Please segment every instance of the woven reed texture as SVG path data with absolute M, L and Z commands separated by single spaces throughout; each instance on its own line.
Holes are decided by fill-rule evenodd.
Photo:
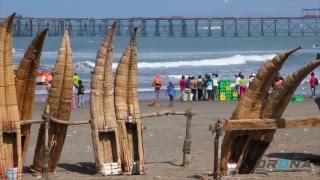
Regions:
M 46 104 L 50 104 L 50 116 L 61 120 L 68 121 L 70 117 L 71 109 L 71 104 L 73 83 L 73 79 L 74 69 L 72 59 L 72 52 L 70 40 L 69 35 L 67 30 L 65 30 L 64 35 L 61 46 L 59 51 L 55 68 L 55 74 L 53 78 L 52 83 L 51 89 Z M 50 121 L 49 140 L 56 141 L 55 145 L 51 149 L 49 156 L 49 172 L 55 172 L 61 153 L 66 135 L 67 131 L 67 125 L 61 125 Z M 43 162 L 44 132 L 45 129 L 43 123 L 40 127 L 39 132 L 35 154 L 32 167 L 35 171 L 41 171 L 42 166 Z
M 114 103 L 113 80 L 112 68 L 114 43 L 115 27 L 115 22 L 112 27 L 105 37 L 97 53 L 97 56 L 95 64 L 94 73 L 92 78 L 91 87 L 92 90 L 90 95 L 91 97 L 91 102 L 90 106 L 92 122 L 92 128 L 102 131 L 106 131 L 110 129 L 114 129 L 117 127 L 116 122 L 115 110 Z
M 134 152 L 134 146 L 138 146 L 138 152 L 139 166 L 140 173 L 144 174 L 145 173 L 144 156 L 143 137 L 142 132 L 142 126 L 141 115 L 139 106 L 138 91 L 138 75 L 137 54 L 137 47 L 135 37 L 133 37 L 134 41 L 131 43 L 132 47 L 130 63 L 129 68 L 129 76 L 128 93 L 129 115 L 131 115 L 133 120 L 136 124 L 137 132 L 136 136 L 138 141 L 136 142 L 130 141 L 133 143 L 131 149 L 132 147 L 132 155 L 137 154 L 135 153 Z M 137 28 L 133 29 L 136 33 L 137 29 Z M 134 32 L 133 36 L 137 35 Z M 135 159 L 135 157 L 132 158 Z
M 13 60 L 12 47 L 12 29 L 13 19 L 16 13 L 14 13 L 3 21 L 0 30 L 0 87 L 0 92 L 2 96 L 0 103 L 0 110 L 1 116 L 0 120 L 1 126 L 1 139 L 0 144 L 1 152 L 1 156 L 5 157 L 5 159 L 0 160 L 0 176 L 6 175 L 6 169 L 13 166 L 18 168 L 18 178 L 22 178 L 22 174 L 21 143 L 21 133 L 19 120 L 20 120 L 17 102 L 15 85 L 14 80 Z
M 116 73 L 115 86 L 115 104 L 117 121 L 118 125 L 118 129 L 120 144 L 120 150 L 122 169 L 123 173 L 130 174 L 132 171 L 134 161 L 141 161 L 140 170 L 144 172 L 144 154 L 142 134 L 141 117 L 139 108 L 138 95 L 138 74 L 137 59 L 136 36 L 137 28 L 134 28 L 129 45 L 128 46 L 122 56 L 118 65 Z M 133 124 L 128 123 L 128 121 L 132 120 Z
M 232 115 L 231 119 L 254 118 L 260 118 L 260 116 L 263 104 L 274 79 L 282 67 L 285 61 L 289 55 L 301 48 L 300 46 L 295 49 L 280 55 L 276 56 L 270 61 L 267 62 L 259 71 L 254 82 L 250 86 L 244 97 L 240 102 Z M 230 157 L 237 157 L 238 166 L 240 167 L 247 157 L 249 157 L 254 161 L 258 160 L 264 153 L 269 143 L 272 139 L 275 130 L 265 131 L 227 131 L 225 135 L 222 147 L 221 170 L 225 171 L 226 166 Z M 242 146 L 245 144 L 250 144 L 249 141 L 257 139 L 261 140 L 262 136 L 266 136 L 266 141 L 264 142 L 267 146 L 256 147 Z M 249 138 L 245 140 L 243 144 L 234 141 L 234 137 L 240 133 L 249 135 Z M 245 155 L 241 153 L 236 154 L 236 151 L 232 150 L 231 151 L 231 147 L 243 147 L 240 152 L 245 152 Z M 256 148 L 260 149 L 255 154 L 252 149 L 258 149 Z
M 32 115 L 34 104 L 35 93 L 37 78 L 37 73 L 39 69 L 41 55 L 44 42 L 47 31 L 47 28 L 39 33 L 33 40 L 28 47 L 23 57 L 17 70 L 15 79 L 16 93 L 19 111 L 21 120 L 32 120 Z M 27 151 L 30 134 L 31 125 L 25 125 L 21 127 L 21 132 L 24 137 L 22 151 L 22 162 L 24 163 Z
M 114 40 L 116 23 L 115 21 L 111 29 L 106 35 L 98 51 L 93 75 L 91 85 L 90 102 L 90 106 L 92 122 L 92 134 L 94 150 L 95 160 L 97 168 L 98 173 L 101 174 L 101 169 L 103 169 L 105 163 L 109 163 L 116 162 L 120 165 L 120 150 L 117 130 L 117 126 L 115 113 L 113 81 L 112 67 L 113 59 Z
M 125 124 L 128 119 L 129 108 L 128 105 L 128 97 L 129 63 L 130 65 L 132 47 L 131 43 L 134 36 L 132 36 L 129 44 L 125 50 L 120 60 L 116 71 L 115 84 L 115 109 L 118 128 L 119 139 L 120 145 L 120 152 L 122 171 L 125 173 L 131 173 L 132 169 L 131 165 L 133 164 L 132 153 L 130 146 L 131 146 L 132 142 L 129 142 L 127 135 L 128 135 L 126 126 Z

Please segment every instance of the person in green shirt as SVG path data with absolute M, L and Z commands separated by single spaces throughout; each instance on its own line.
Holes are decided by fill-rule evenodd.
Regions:
M 74 73 L 73 82 L 74 85 L 77 89 L 79 85 L 79 83 L 80 77 L 76 74 L 78 73 Z
M 248 82 L 247 77 L 246 79 L 244 75 L 239 76 L 241 77 L 239 84 L 240 88 L 239 95 L 239 99 L 241 99 L 246 91 L 247 90 Z

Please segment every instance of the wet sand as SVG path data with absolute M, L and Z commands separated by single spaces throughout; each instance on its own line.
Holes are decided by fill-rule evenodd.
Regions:
M 144 141 L 147 175 L 117 176 L 111 176 L 106 179 L 196 179 L 211 177 L 213 176 L 205 176 L 213 172 L 213 143 L 214 137 L 209 130 L 209 124 L 220 118 L 229 119 L 238 102 L 239 101 L 200 101 L 186 102 L 174 101 L 175 107 L 168 108 L 168 100 L 160 100 L 160 107 L 149 107 L 148 104 L 152 100 L 144 100 L 140 102 L 140 108 L 142 113 L 156 112 L 163 110 L 172 109 L 178 111 L 185 111 L 188 107 L 199 113 L 192 120 L 192 131 L 191 160 L 190 167 L 185 168 L 181 166 L 183 156 L 182 151 L 186 127 L 186 116 L 165 116 L 143 119 L 143 124 L 146 128 L 144 132 Z M 320 127 L 314 128 L 284 129 L 277 130 L 274 140 L 263 158 L 298 160 L 304 161 L 308 160 L 312 163 L 310 172 L 273 172 L 266 174 L 240 175 L 224 177 L 227 179 L 235 178 L 244 179 L 302 179 L 320 179 Z M 69 126 L 65 143 L 61 157 L 58 166 L 57 173 L 50 175 L 52 179 L 105 179 L 107 177 L 96 176 L 94 157 L 92 148 L 91 125 L 78 125 L 76 126 Z M 306 97 L 304 102 L 290 102 L 283 116 L 284 117 L 312 117 L 319 116 L 319 110 L 313 99 Z M 32 125 L 31 136 L 25 166 L 25 179 L 36 179 L 36 176 L 30 174 L 28 168 L 32 163 L 39 125 Z M 72 111 L 71 120 L 86 120 L 90 119 L 90 113 L 89 106 L 87 103 L 85 109 L 76 109 Z M 33 115 L 34 119 L 39 119 L 44 109 L 44 103 L 36 102 Z

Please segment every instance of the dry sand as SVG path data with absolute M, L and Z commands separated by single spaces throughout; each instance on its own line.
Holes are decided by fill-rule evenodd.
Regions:
M 140 106 L 142 113 L 155 112 L 168 109 L 173 109 L 179 111 L 185 111 L 188 107 L 199 113 L 192 120 L 192 137 L 191 162 L 190 167 L 186 168 L 181 167 L 183 142 L 185 137 L 186 116 L 166 116 L 151 118 L 143 118 L 143 125 L 147 127 L 144 133 L 144 138 L 145 156 L 147 171 L 148 175 L 117 176 L 107 177 L 107 179 L 198 179 L 202 176 L 212 178 L 212 176 L 205 176 L 213 172 L 213 144 L 214 136 L 208 131 L 210 123 L 219 118 L 224 118 L 229 119 L 238 102 L 239 101 L 213 101 L 175 102 L 174 108 L 169 108 L 167 100 L 160 100 L 160 107 L 148 107 L 147 105 L 151 101 L 141 101 Z M 266 175 L 260 174 L 229 176 L 224 178 L 229 179 L 233 178 L 240 179 L 302 179 L 320 179 L 320 127 L 315 128 L 283 129 L 276 132 L 274 140 L 265 154 L 264 159 L 275 158 L 279 159 L 300 160 L 310 160 L 312 168 L 310 172 L 271 172 Z M 95 168 L 90 125 L 78 125 L 69 127 L 64 147 L 58 166 L 57 174 L 50 174 L 51 179 L 106 179 L 106 177 L 97 176 Z M 319 110 L 313 99 L 306 98 L 304 102 L 291 102 L 285 112 L 283 117 L 310 117 L 319 116 Z M 25 179 L 36 179 L 37 177 L 29 173 L 29 167 L 32 163 L 39 125 L 33 125 L 31 135 L 25 166 Z M 88 120 L 90 117 L 90 111 L 87 103 L 85 109 L 79 109 L 73 110 L 71 120 Z M 39 119 L 44 109 L 44 103 L 36 103 L 34 111 L 34 119 Z

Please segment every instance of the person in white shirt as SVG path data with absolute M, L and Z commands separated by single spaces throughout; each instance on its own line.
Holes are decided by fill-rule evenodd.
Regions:
M 239 74 L 234 76 L 236 77 L 235 81 L 235 88 L 239 93 L 239 87 L 241 78 L 242 72 L 239 72 Z

